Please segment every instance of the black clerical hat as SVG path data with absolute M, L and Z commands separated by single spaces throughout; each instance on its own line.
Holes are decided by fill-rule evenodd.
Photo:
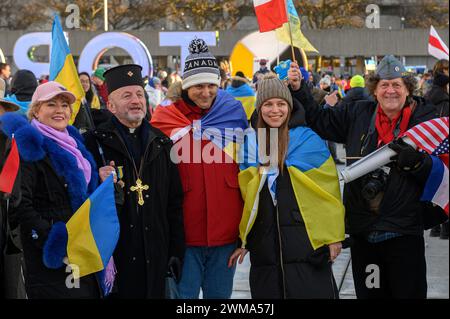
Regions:
M 115 67 L 108 70 L 104 73 L 105 81 L 109 94 L 114 91 L 122 87 L 133 85 L 143 86 L 143 80 L 141 72 L 143 68 L 139 65 L 133 64 L 128 64 Z

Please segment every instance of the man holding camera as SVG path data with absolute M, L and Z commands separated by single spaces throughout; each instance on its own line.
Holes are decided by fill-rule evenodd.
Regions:
M 375 73 L 369 76 L 366 85 L 376 101 L 359 101 L 341 104 L 331 108 L 320 108 L 314 101 L 304 82 L 296 64 L 291 67 L 289 74 L 290 85 L 293 96 L 302 103 L 305 109 L 307 122 L 322 138 L 347 145 L 348 166 L 358 159 L 366 156 L 386 144 L 397 153 L 391 163 L 356 180 L 345 185 L 344 194 L 344 201 L 346 208 L 346 232 L 351 235 L 353 243 L 351 249 L 353 274 L 356 293 L 358 298 L 426 298 L 427 292 L 425 250 L 423 232 L 426 227 L 423 217 L 439 208 L 419 200 L 432 165 L 432 161 L 429 155 L 419 152 L 398 138 L 411 127 L 435 117 L 434 107 L 425 103 L 423 99 L 412 96 L 416 83 L 414 77 L 408 74 L 402 64 L 393 56 L 389 55 L 380 62 Z

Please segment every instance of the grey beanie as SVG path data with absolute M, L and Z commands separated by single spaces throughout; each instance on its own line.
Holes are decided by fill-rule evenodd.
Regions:
M 279 98 L 283 99 L 287 101 L 291 111 L 293 108 L 293 102 L 291 94 L 287 86 L 274 74 L 266 74 L 263 78 L 258 84 L 257 96 L 255 108 L 259 110 L 263 103 L 268 100 L 272 98 Z
M 184 90 L 195 85 L 208 83 L 220 86 L 220 71 L 215 57 L 210 53 L 207 45 L 203 39 L 195 39 L 190 42 L 189 49 L 190 55 L 186 58 L 184 70 L 182 78 L 182 89 Z

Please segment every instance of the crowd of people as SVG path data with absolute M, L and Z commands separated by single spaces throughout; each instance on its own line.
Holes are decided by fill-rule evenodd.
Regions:
M 49 268 L 44 257 L 53 247 L 47 240 L 54 223 L 68 221 L 94 190 L 113 173 L 114 177 L 115 200 L 120 226 L 120 237 L 113 255 L 117 273 L 110 298 L 166 298 L 166 277 L 169 269 L 175 280 L 179 299 L 198 299 L 201 291 L 204 299 L 227 299 L 231 297 L 236 266 L 249 253 L 251 264 L 249 279 L 252 299 L 340 298 L 332 270 L 332 263 L 340 253 L 345 239 L 349 234 L 355 290 L 358 298 L 427 298 L 424 230 L 433 227 L 432 235 L 448 239 L 448 222 L 442 209 L 420 199 L 432 165 L 432 156 L 421 152 L 402 142 L 398 137 L 416 124 L 438 117 L 449 117 L 449 87 L 448 60 L 438 61 L 429 78 L 418 80 L 393 56 L 387 55 L 371 74 L 337 77 L 333 74 L 313 74 L 292 61 L 287 79 L 282 80 L 269 69 L 267 60 L 260 60 L 260 69 L 251 78 L 239 71 L 231 78 L 225 74 L 203 40 L 197 38 L 191 42 L 182 77 L 159 70 L 155 77 L 143 78 L 141 65 L 129 64 L 78 74 L 85 95 L 73 125 L 69 125 L 76 97 L 62 85 L 44 78 L 39 80 L 29 70 L 19 70 L 11 77 L 11 67 L 0 63 L 0 171 L 10 151 L 13 135 L 20 155 L 20 169 L 11 194 L 1 194 L 0 218 L 0 289 L 3 298 L 104 298 L 96 274 L 82 277 L 78 288 L 67 287 L 67 268 Z M 345 145 L 348 165 L 387 144 L 397 155 L 381 178 L 381 187 L 374 195 L 364 191 L 373 179 L 379 178 L 370 173 L 345 185 L 342 200 L 336 164 L 346 164 L 336 156 L 336 142 Z M 366 286 L 366 267 L 371 264 L 380 266 L 381 284 L 377 290 Z M 226 131 L 230 129 L 237 133 L 230 137 Z M 429 222 L 427 216 L 438 216 Z

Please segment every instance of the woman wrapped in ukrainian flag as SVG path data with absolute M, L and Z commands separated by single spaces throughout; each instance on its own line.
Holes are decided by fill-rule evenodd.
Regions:
M 317 298 L 338 298 L 338 293 L 332 271 L 332 262 L 340 252 L 345 235 L 344 226 L 344 208 L 341 201 L 339 182 L 335 165 L 323 140 L 310 129 L 304 126 L 304 112 L 300 104 L 294 104 L 289 89 L 275 74 L 268 74 L 260 83 L 257 98 L 255 115 L 252 119 L 252 127 L 258 130 L 246 134 L 244 146 L 240 150 L 240 167 L 239 182 L 242 195 L 245 202 L 243 215 L 240 224 L 241 247 L 236 250 L 229 259 L 229 266 L 234 265 L 238 259 L 241 264 L 246 253 L 250 251 L 250 284 L 252 299 Z

